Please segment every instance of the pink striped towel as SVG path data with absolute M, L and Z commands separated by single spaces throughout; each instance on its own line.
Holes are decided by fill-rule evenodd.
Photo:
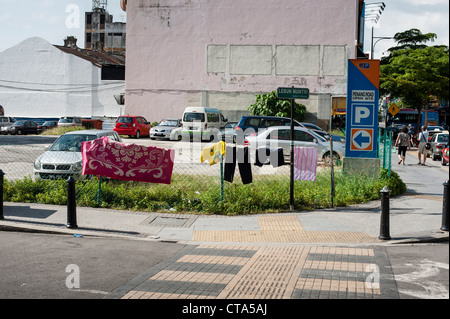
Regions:
M 318 153 L 317 149 L 310 147 L 294 147 L 294 180 L 300 180 L 315 181 L 316 179 L 317 162 L 318 158 Z

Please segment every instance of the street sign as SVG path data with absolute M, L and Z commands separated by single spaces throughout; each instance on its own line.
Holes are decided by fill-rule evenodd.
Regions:
M 373 142 L 373 129 L 352 129 L 351 138 L 351 150 L 354 151 L 372 151 L 374 143 Z
M 395 116 L 400 110 L 397 106 L 396 104 L 393 104 L 389 107 L 388 112 L 393 116 Z
M 295 162 L 294 161 L 294 109 L 295 103 L 294 99 L 309 99 L 310 94 L 309 93 L 309 89 L 305 88 L 284 87 L 280 87 L 277 91 L 278 98 L 283 99 L 291 99 L 291 122 L 290 129 L 291 151 L 290 150 L 291 163 Z M 294 165 L 291 165 L 290 172 L 290 204 L 291 210 L 294 210 Z
M 347 107 L 346 128 L 346 134 L 349 138 L 349 143 L 346 143 L 346 151 L 345 156 L 351 158 L 378 158 L 376 141 L 378 137 L 378 119 L 379 97 L 379 80 L 380 60 L 375 60 L 361 59 L 359 60 L 349 60 L 348 65 Z
M 305 88 L 285 88 L 282 87 L 278 88 L 277 93 L 278 98 L 283 99 L 309 99 L 309 89 Z

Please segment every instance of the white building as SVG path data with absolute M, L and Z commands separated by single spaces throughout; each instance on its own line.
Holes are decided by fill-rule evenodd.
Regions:
M 41 38 L 34 37 L 26 40 L 0 53 L 0 105 L 4 107 L 5 115 L 16 117 L 41 118 L 55 118 L 63 116 L 78 116 L 88 118 L 113 118 L 121 114 L 123 106 L 118 105 L 114 97 L 124 92 L 125 88 L 125 81 L 101 81 L 101 64 L 112 64 L 123 65 L 123 62 L 98 51 L 93 51 L 81 49 L 76 46 L 76 39 L 69 37 L 65 40 L 64 46 L 53 45 Z

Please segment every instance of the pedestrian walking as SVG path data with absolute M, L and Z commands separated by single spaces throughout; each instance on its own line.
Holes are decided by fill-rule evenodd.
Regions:
M 411 146 L 411 145 L 408 132 L 408 128 L 406 126 L 402 127 L 401 131 L 398 135 L 396 140 L 395 145 L 398 149 L 398 155 L 399 159 L 398 164 L 400 165 L 403 161 L 403 165 L 405 165 L 406 153 L 407 149 L 412 147 Z
M 410 144 L 413 145 L 414 145 L 414 141 L 415 129 L 412 125 L 413 124 L 409 124 L 408 127 L 408 132 L 410 140 Z
M 421 131 L 418 136 L 418 140 L 419 144 L 418 149 L 418 165 L 425 165 L 426 159 L 427 158 L 426 151 L 427 153 L 426 145 L 428 142 L 428 138 L 429 134 L 426 126 L 422 126 L 421 129 Z M 421 161 L 421 157 L 423 154 L 423 162 Z

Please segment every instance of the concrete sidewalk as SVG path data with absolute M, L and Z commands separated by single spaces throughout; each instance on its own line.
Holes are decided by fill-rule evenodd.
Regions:
M 67 229 L 67 210 L 65 206 L 13 203 L 4 203 L 4 220 L 0 222 L 0 229 L 91 236 L 108 236 L 135 239 L 194 243 L 281 243 L 300 244 L 304 243 L 355 244 L 372 244 L 437 240 L 448 240 L 448 233 L 440 230 L 442 219 L 442 197 L 431 195 L 408 195 L 391 199 L 390 234 L 392 239 L 388 241 L 377 240 L 380 233 L 380 202 L 374 202 L 342 208 L 302 212 L 229 217 L 220 216 L 123 211 L 95 208 L 77 207 L 77 229 Z
M 381 201 L 341 208 L 310 211 L 230 217 L 226 216 L 140 212 L 81 207 L 77 207 L 77 229 L 67 229 L 67 206 L 14 203 L 4 203 L 4 220 L 0 221 L 0 230 L 13 230 L 56 233 L 89 236 L 108 236 L 146 240 L 169 241 L 198 244 L 203 243 L 260 243 L 309 244 L 313 243 L 336 244 L 378 244 L 442 240 L 448 240 L 448 232 L 441 231 L 442 222 L 443 188 L 442 184 L 448 176 L 448 167 L 440 167 L 439 163 L 428 161 L 425 167 L 416 165 L 417 160 L 414 152 L 408 152 L 407 165 L 396 165 L 396 155 L 392 154 L 392 167 L 408 186 L 407 195 L 390 199 L 390 234 L 392 239 L 388 241 L 379 241 Z

